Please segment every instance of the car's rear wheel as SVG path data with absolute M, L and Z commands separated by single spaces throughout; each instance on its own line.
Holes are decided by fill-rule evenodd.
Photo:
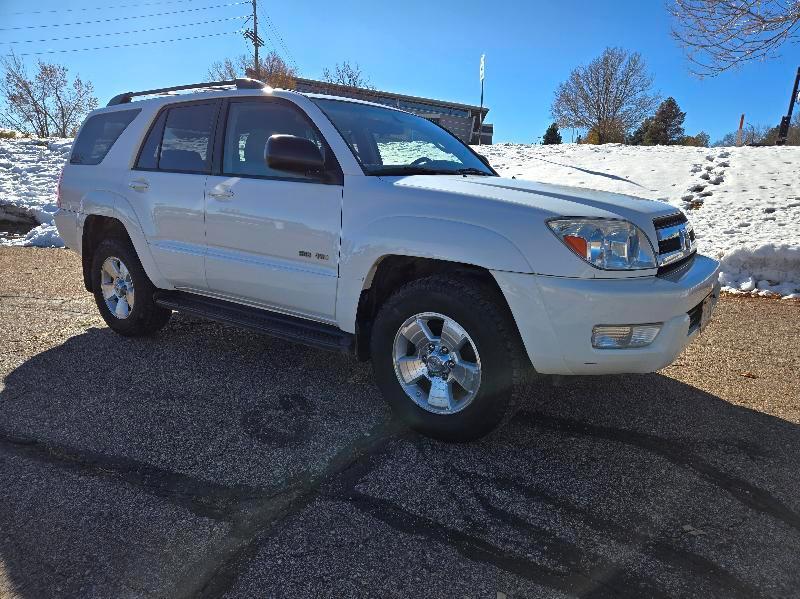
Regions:
M 154 287 L 144 271 L 134 249 L 128 241 L 113 238 L 101 241 L 95 252 L 92 264 L 92 283 L 95 300 L 101 315 L 110 328 L 125 336 L 140 336 L 153 334 L 165 326 L 171 315 L 171 311 L 160 307 L 153 300 Z
M 371 354 L 378 386 L 393 409 L 409 426 L 429 436 L 452 441 L 467 441 L 486 435 L 511 412 L 523 367 L 521 343 L 506 306 L 497 292 L 484 283 L 452 277 L 434 276 L 412 282 L 397 291 L 380 309 L 373 326 Z

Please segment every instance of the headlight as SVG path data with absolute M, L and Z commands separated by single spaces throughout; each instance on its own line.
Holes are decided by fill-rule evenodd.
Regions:
M 657 268 L 654 250 L 648 238 L 636 225 L 625 220 L 564 218 L 550 220 L 547 224 L 560 240 L 577 255 L 597 268 L 609 270 L 629 270 Z

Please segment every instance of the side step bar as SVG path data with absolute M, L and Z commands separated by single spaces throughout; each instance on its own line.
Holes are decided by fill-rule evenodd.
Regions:
M 223 323 L 251 330 L 287 340 L 331 351 L 350 353 L 354 350 L 354 335 L 344 332 L 333 326 L 257 308 L 246 306 L 223 300 L 205 297 L 178 291 L 157 291 L 154 295 L 155 302 L 161 307 L 198 316 Z

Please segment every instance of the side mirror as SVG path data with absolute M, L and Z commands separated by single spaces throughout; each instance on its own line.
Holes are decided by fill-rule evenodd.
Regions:
M 491 165 L 488 158 L 485 156 L 479 153 L 477 153 L 478 158 L 487 166 L 491 168 Z
M 267 166 L 273 169 L 299 173 L 320 172 L 324 170 L 324 159 L 319 149 L 315 143 L 307 139 L 290 135 L 277 134 L 270 137 L 265 146 L 265 159 Z

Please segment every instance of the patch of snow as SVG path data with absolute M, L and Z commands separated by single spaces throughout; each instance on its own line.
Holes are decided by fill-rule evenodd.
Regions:
M 597 189 L 664 201 L 684 210 L 694 226 L 700 251 L 719 259 L 722 264 L 721 282 L 727 291 L 792 296 L 800 295 L 800 147 L 699 148 L 678 146 L 579 145 L 575 144 L 548 145 L 496 144 L 475 149 L 489 158 L 493 166 L 501 175 L 558 184 Z
M 47 139 L 25 138 L 0 139 L 0 220 L 37 223 L 44 225 L 52 225 L 56 207 L 56 188 L 60 172 L 71 151 L 72 139 L 51 138 Z M 21 243 L 21 239 L 5 240 L 5 244 L 41 245 L 47 243 L 63 246 L 63 242 L 57 234 L 43 233 L 38 226 L 39 233 L 25 237 L 29 242 Z
M 52 247 L 64 247 L 64 243 L 58 232 L 57 228 L 54 224 L 49 223 L 42 224 L 34 228 L 23 237 L 4 240 L 0 239 L 0 245 L 13 246 Z

